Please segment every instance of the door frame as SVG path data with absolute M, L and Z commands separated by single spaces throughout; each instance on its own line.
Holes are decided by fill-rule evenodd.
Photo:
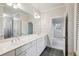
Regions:
M 76 28 L 77 30 L 76 26 L 77 22 L 76 24 L 77 16 L 76 18 L 77 14 L 77 3 L 75 3 L 74 6 L 74 11 L 75 9 L 74 14 L 74 54 L 77 55 L 77 38 L 76 37 L 77 31 Z
M 65 24 L 65 56 L 68 56 L 68 14 L 66 15 Z
M 64 49 L 63 53 L 64 51 L 64 56 L 66 56 L 66 53 L 68 56 L 68 53 L 65 52 L 68 52 L 68 42 L 66 42 L 66 28 L 65 30 L 66 25 L 66 21 L 67 11 L 66 14 L 65 12 L 63 16 L 58 16 L 50 17 L 50 22 L 51 24 L 49 25 L 53 25 L 52 24 L 52 19 L 63 17 L 65 25 L 64 23 L 64 34 L 65 32 L 64 40 L 65 38 L 64 45 Z M 50 30 L 51 30 L 51 26 L 50 26 Z M 67 51 L 66 49 L 67 47 Z M 68 31 L 68 28 L 67 29 Z M 67 40 L 68 40 L 68 39 L 67 38 Z M 66 45 L 67 45 L 67 46 L 66 47 Z

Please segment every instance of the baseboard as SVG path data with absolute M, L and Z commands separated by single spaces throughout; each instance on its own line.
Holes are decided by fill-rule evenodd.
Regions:
M 73 52 L 68 52 L 68 56 L 74 56 L 77 55 Z
M 54 47 L 46 46 L 48 47 L 57 49 L 62 50 L 64 49 Z
M 77 56 L 75 51 L 74 53 L 73 51 L 73 55 L 76 56 Z

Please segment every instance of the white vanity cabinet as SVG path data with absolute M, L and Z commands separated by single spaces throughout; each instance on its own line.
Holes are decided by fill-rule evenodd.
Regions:
M 19 47 L 20 48 L 17 48 L 12 51 L 8 52 L 2 55 L 5 56 L 38 56 L 42 53 L 46 46 L 46 38 L 44 37 L 41 38 L 39 38 L 35 40 L 24 45 Z
M 15 50 L 16 52 L 16 56 L 24 54 L 26 54 L 26 50 L 30 48 L 32 44 L 30 43 L 28 43 L 20 47 Z
M 37 55 L 40 55 L 41 54 L 42 46 L 41 42 L 42 42 L 41 38 L 37 40 Z
M 24 55 L 29 56 L 36 56 L 36 40 L 32 42 L 31 43 L 30 49 L 29 47 L 26 51 L 26 54 Z
M 36 54 L 36 40 L 34 41 L 29 43 L 23 46 L 16 49 L 16 56 L 35 56 Z
M 11 51 L 2 55 L 3 56 L 15 56 L 15 50 Z
M 38 56 L 42 53 L 46 46 L 46 43 L 45 38 L 40 38 L 32 42 L 29 43 L 29 45 L 28 43 L 26 47 L 23 46 L 17 49 L 16 50 L 16 55 L 19 56 Z M 28 47 L 30 48 L 27 48 Z
M 42 53 L 46 46 L 45 41 L 45 39 L 43 38 L 41 38 L 37 40 L 37 55 L 40 55 Z

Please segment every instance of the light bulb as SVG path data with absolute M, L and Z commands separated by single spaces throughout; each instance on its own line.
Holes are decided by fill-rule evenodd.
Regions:
M 12 3 L 5 3 L 9 6 L 12 6 Z
M 39 19 L 40 18 L 40 14 L 39 16 L 36 12 L 34 15 L 34 18 Z
M 14 4 L 13 7 L 13 8 L 17 9 L 18 7 L 18 6 Z
M 22 8 L 22 5 L 19 3 L 17 3 L 18 8 Z

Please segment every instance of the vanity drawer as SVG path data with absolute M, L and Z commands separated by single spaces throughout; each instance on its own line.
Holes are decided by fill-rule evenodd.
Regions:
M 29 49 L 26 50 L 26 56 L 35 56 L 37 52 L 36 48 L 36 44 L 32 45 Z
M 29 48 L 24 51 L 17 56 L 36 56 L 36 52 L 37 54 L 36 49 L 36 44 L 33 45 Z
M 20 54 L 16 56 L 26 56 L 27 52 L 25 51 Z
M 3 56 L 15 56 L 15 50 L 8 52 L 2 55 Z
M 27 49 L 31 47 L 32 45 L 33 44 L 29 43 L 16 49 L 16 55 L 18 55 L 22 53 Z

